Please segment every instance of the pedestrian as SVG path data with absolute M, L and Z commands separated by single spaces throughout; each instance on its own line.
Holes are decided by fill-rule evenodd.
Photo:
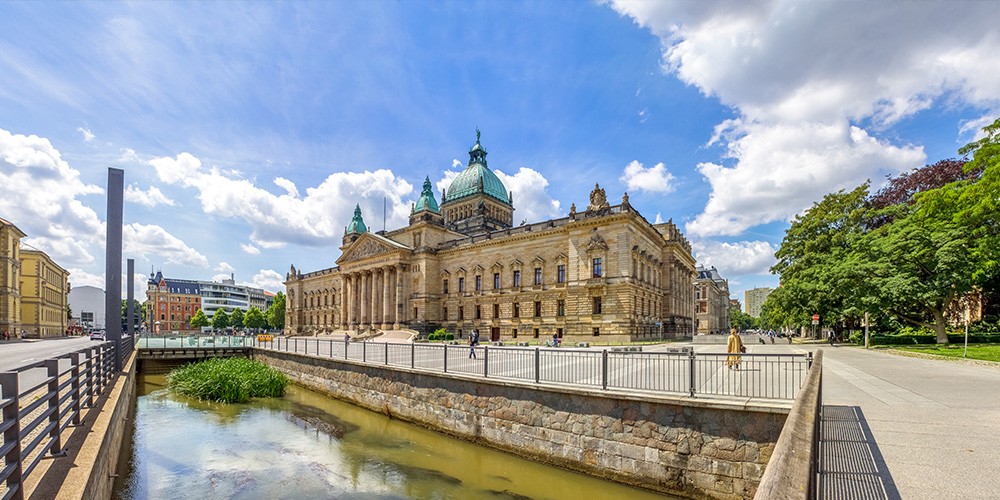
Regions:
M 3 334 L 3 340 L 5 341 L 9 340 L 9 333 L 7 329 L 4 329 Z
M 476 345 L 478 342 L 478 330 L 474 329 L 471 333 L 469 339 L 470 350 L 468 358 L 472 359 L 477 359 L 476 350 Z
M 553 334 L 552 343 L 552 347 L 559 347 L 558 336 L 557 334 Z
M 737 334 L 736 328 L 732 328 L 727 343 L 727 353 L 731 354 L 727 356 L 725 364 L 730 370 L 735 369 L 739 369 L 741 358 L 740 354 L 746 352 L 741 339 Z
M 344 337 L 345 349 L 350 343 L 350 338 L 349 334 L 345 333 Z

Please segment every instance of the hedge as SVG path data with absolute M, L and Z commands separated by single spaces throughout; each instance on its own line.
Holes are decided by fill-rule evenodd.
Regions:
M 936 336 L 932 334 L 920 334 L 916 335 L 870 335 L 870 345 L 907 345 L 936 344 Z M 1000 343 L 1000 334 L 973 334 L 969 333 L 969 343 Z M 948 334 L 949 342 L 953 344 L 964 343 L 965 336 L 962 334 Z

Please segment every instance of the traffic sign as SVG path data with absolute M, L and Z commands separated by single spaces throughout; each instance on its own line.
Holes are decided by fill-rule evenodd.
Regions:
M 814 314 L 813 316 L 812 314 L 812 319 L 814 322 L 819 321 L 820 317 L 819 314 Z

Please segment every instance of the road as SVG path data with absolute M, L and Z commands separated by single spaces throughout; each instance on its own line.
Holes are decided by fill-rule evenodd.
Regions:
M 21 366 L 83 348 L 89 346 L 91 342 L 88 337 L 63 337 L 51 339 L 37 340 L 0 341 L 0 371 L 9 371 Z M 98 343 L 94 340 L 93 344 Z

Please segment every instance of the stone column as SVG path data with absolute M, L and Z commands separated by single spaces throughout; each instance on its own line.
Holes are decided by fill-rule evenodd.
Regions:
M 349 294 L 349 284 L 348 277 L 346 274 L 342 277 L 340 294 L 341 324 L 341 329 L 348 329 L 348 311 L 347 307 Z
M 394 329 L 399 329 L 404 322 L 405 312 L 401 310 L 404 306 L 403 301 L 403 268 L 402 264 L 397 264 L 395 268 L 395 284 L 394 316 L 395 320 L 394 325 Z
M 370 306 L 371 314 L 371 322 L 373 329 L 380 325 L 379 309 L 378 304 L 379 300 L 379 284 L 380 278 L 378 269 L 374 269 L 371 271 L 372 275 L 372 289 Z
M 388 329 L 392 328 L 390 316 L 390 297 L 389 276 L 391 268 L 387 266 L 381 269 L 383 278 L 382 297 L 382 329 Z
M 376 270 L 371 270 L 369 273 L 369 284 L 370 282 L 369 292 L 367 296 L 369 301 L 367 305 L 370 319 L 370 324 L 373 329 L 376 327 L 377 322 L 376 311 L 377 313 L 376 302 L 376 281 L 377 279 Z

